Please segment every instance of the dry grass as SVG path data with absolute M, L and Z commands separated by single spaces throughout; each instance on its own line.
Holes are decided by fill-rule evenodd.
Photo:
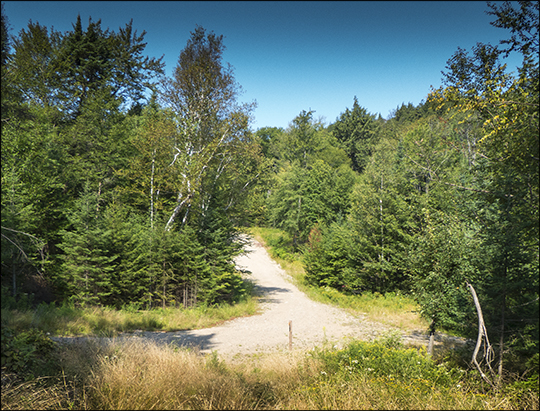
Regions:
M 131 341 L 103 346 L 80 346 L 63 358 L 63 364 L 72 363 L 69 372 L 75 372 L 81 356 L 92 357 L 93 361 L 83 360 L 79 375 L 88 374 L 84 381 L 84 399 L 79 399 L 76 404 L 86 409 L 316 409 L 490 409 L 499 408 L 516 409 L 515 405 L 500 397 L 483 395 L 455 387 L 451 389 L 430 385 L 418 386 L 385 378 L 370 378 L 362 374 L 355 375 L 326 373 L 316 354 L 286 351 L 245 356 L 238 356 L 233 360 L 225 362 L 214 353 L 210 355 L 201 355 L 194 351 L 182 350 L 169 346 L 160 346 L 150 342 Z M 54 409 L 63 408 L 60 401 L 52 400 L 48 403 Z
M 364 370 L 351 374 L 345 369 L 328 368 L 317 352 L 283 351 L 250 355 L 239 355 L 227 361 L 223 360 L 215 353 L 204 355 L 194 351 L 137 340 L 114 341 L 105 343 L 90 341 L 64 345 L 58 352 L 59 360 L 67 379 L 57 378 L 55 384 L 41 384 L 41 380 L 5 385 L 3 376 L 2 409 L 183 409 L 244 409 L 248 410 L 263 409 L 521 409 L 536 409 L 539 400 L 532 398 L 517 403 L 506 397 L 494 394 L 483 395 L 465 380 L 462 385 L 442 386 L 430 380 L 400 380 L 387 376 L 372 376 Z
M 218 358 L 216 354 L 203 356 L 193 351 L 181 350 L 170 347 L 159 346 L 153 343 L 127 342 L 116 348 L 114 355 L 102 355 L 94 368 L 88 390 L 90 401 L 89 406 L 102 409 L 258 409 L 274 406 L 292 387 L 296 386 L 301 374 L 305 372 L 305 367 L 298 366 L 301 359 L 293 354 L 275 354 L 271 356 L 251 357 L 241 360 L 237 359 L 228 364 Z
M 259 307 L 256 298 L 248 297 L 247 299 L 233 305 L 225 304 L 215 307 L 199 307 L 191 309 L 173 308 L 159 308 L 151 310 L 117 310 L 105 307 L 96 307 L 76 308 L 72 306 L 55 307 L 51 306 L 41 306 L 36 310 L 25 311 L 2 309 L 2 324 L 18 330 L 24 330 L 35 327 L 51 334 L 67 336 L 86 335 L 114 336 L 121 332 L 133 331 L 138 329 L 171 331 L 206 328 L 217 325 L 234 318 L 256 314 Z
M 9 376 L 2 375 L 2 410 L 17 410 L 40 409 L 68 409 L 79 408 L 77 402 L 72 399 L 72 391 L 71 387 L 61 382 L 55 384 L 51 384 L 49 379 L 41 378 L 29 381 L 23 382 L 17 379 L 10 380 Z

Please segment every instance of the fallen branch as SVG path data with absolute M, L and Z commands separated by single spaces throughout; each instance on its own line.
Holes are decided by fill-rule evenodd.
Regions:
M 473 354 L 471 362 L 475 365 L 483 379 L 491 386 L 495 388 L 494 384 L 486 375 L 482 370 L 477 360 L 477 356 L 484 338 L 485 338 L 484 347 L 484 354 L 483 356 L 492 374 L 494 374 L 491 364 L 494 354 L 493 348 L 489 342 L 487 331 L 485 325 L 481 308 L 477 295 L 472 285 L 467 282 L 467 286 L 470 290 L 476 307 L 479 322 L 478 329 L 478 336 L 476 345 Z

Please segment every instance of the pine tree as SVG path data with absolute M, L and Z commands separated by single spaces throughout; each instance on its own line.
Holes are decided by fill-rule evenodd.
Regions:
M 111 273 L 115 268 L 116 255 L 110 255 L 111 235 L 110 229 L 101 224 L 103 220 L 100 215 L 98 206 L 99 196 L 87 183 L 84 191 L 76 202 L 68 217 L 70 225 L 68 230 L 61 230 L 62 242 L 59 246 L 64 251 L 62 268 L 62 272 L 58 274 L 58 278 L 63 284 L 67 296 L 78 304 L 106 304 L 108 296 L 112 293 L 111 284 Z
M 375 115 L 369 114 L 365 108 L 359 106 L 357 98 L 355 96 L 352 110 L 347 109 L 333 125 L 333 129 L 332 133 L 343 146 L 352 163 L 352 169 L 358 172 L 363 171 L 372 152 L 373 148 L 377 142 L 378 130 L 379 126 L 376 120 Z

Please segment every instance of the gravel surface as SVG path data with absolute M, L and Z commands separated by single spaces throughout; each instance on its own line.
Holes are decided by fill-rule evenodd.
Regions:
M 216 351 L 221 355 L 248 354 L 278 350 L 287 350 L 289 346 L 289 321 L 292 327 L 292 348 L 304 350 L 327 343 L 334 345 L 341 346 L 351 338 L 366 340 L 371 340 L 392 329 L 388 326 L 366 320 L 363 316 L 353 316 L 341 309 L 311 300 L 293 284 L 290 278 L 279 265 L 272 260 L 263 246 L 251 238 L 246 248 L 247 253 L 238 257 L 235 261 L 238 268 L 244 272 L 245 278 L 253 282 L 255 286 L 255 291 L 260 298 L 262 314 L 234 319 L 219 326 L 197 330 L 170 332 L 156 332 L 144 331 L 122 334 L 115 339 L 136 338 L 151 338 L 160 343 L 173 343 L 180 346 L 198 347 L 201 353 Z M 406 336 L 410 342 L 425 342 L 425 337 L 419 333 L 415 336 Z M 67 339 L 56 337 L 57 342 Z

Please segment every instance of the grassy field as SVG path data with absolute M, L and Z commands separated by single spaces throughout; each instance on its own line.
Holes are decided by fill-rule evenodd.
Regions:
M 113 340 L 107 344 L 88 341 L 54 345 L 44 331 L 62 335 L 79 335 L 92 334 L 112 336 L 119 332 L 137 329 L 172 330 L 212 326 L 230 318 L 254 314 L 257 309 L 257 301 L 251 298 L 235 306 L 205 307 L 190 310 L 160 309 L 142 312 L 133 307 L 118 311 L 94 308 L 79 310 L 69 306 L 57 308 L 46 307 L 30 312 L 2 311 L 2 409 L 98 409 L 247 409 L 471 409 L 480 410 L 503 409 L 538 409 L 538 379 L 508 381 L 497 391 L 489 389 L 475 370 L 459 367 L 456 354 L 433 358 L 426 355 L 425 349 L 407 347 L 393 334 L 372 342 L 358 341 L 338 350 L 328 345 L 307 352 L 293 351 L 239 355 L 225 361 L 215 352 L 205 355 L 194 350 L 162 345 L 151 342 Z M 399 327 L 404 330 L 422 329 L 428 326 L 417 316 L 415 304 L 404 295 L 366 295 L 349 297 L 327 290 L 312 289 L 303 283 L 303 267 L 284 247 L 271 248 L 273 242 L 280 245 L 279 231 L 258 229 L 251 232 L 257 239 L 270 245 L 269 250 L 302 290 L 315 300 L 340 306 L 354 313 L 364 313 L 371 319 Z
M 139 310 L 133 307 L 126 307 L 120 310 L 104 307 L 96 307 L 78 308 L 68 304 L 58 307 L 43 304 L 34 310 L 8 310 L 2 309 L 2 325 L 21 331 L 33 327 L 58 336 L 72 336 L 95 335 L 112 337 L 121 332 L 127 332 L 136 330 L 163 331 L 173 331 L 206 328 L 218 325 L 228 320 L 239 317 L 254 315 L 258 309 L 257 299 L 249 297 L 234 305 L 224 304 L 214 307 L 201 306 L 194 308 L 185 309 L 173 308 L 158 308 L 150 310 Z

